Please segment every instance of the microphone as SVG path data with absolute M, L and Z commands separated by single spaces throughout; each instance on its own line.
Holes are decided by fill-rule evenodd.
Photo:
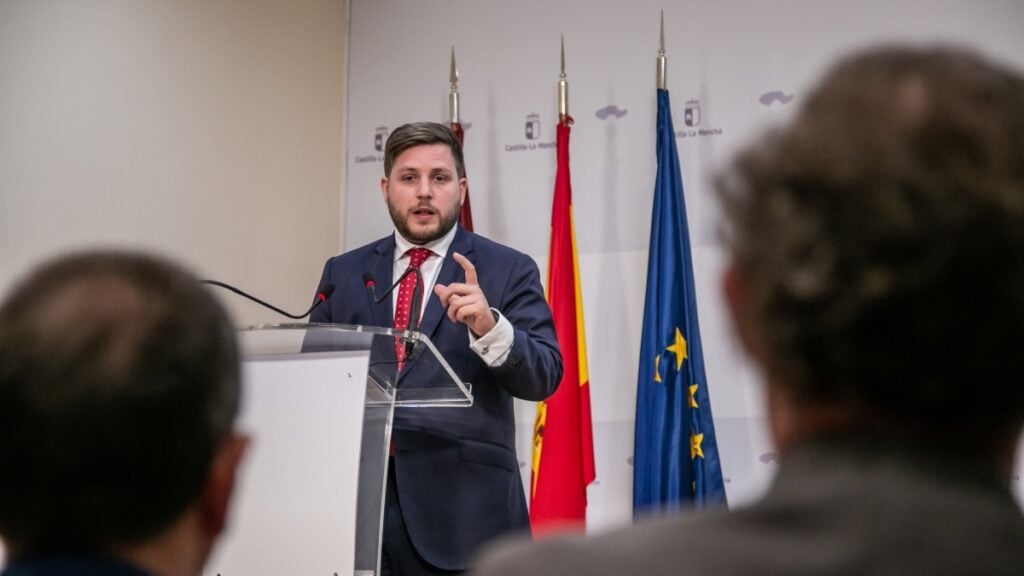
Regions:
M 366 273 L 363 276 L 363 282 L 370 296 L 375 303 L 380 303 L 396 289 L 409 274 L 414 273 L 422 279 L 419 269 L 416 267 L 408 267 L 391 286 L 389 289 L 379 296 L 377 296 L 375 291 L 376 285 L 375 279 L 372 274 Z
M 380 303 L 396 289 L 409 274 L 415 273 L 417 277 L 413 289 L 411 301 L 409 319 L 405 329 L 410 332 L 415 331 L 419 322 L 424 286 L 423 288 L 422 275 L 418 267 L 409 266 L 399 277 L 397 281 L 392 284 L 390 288 L 378 297 L 375 292 L 376 284 L 375 279 L 372 274 L 367 273 L 363 274 L 363 282 L 372 300 L 376 303 Z M 406 357 L 411 356 L 414 340 L 404 338 Z
M 363 282 L 371 298 L 375 303 L 379 303 L 384 298 L 378 299 L 375 296 L 375 288 L 376 284 L 373 275 L 366 272 L 363 276 Z M 390 293 L 395 287 L 391 287 L 393 288 L 387 292 Z
M 198 282 L 204 284 L 211 285 L 226 289 L 289 318 L 298 320 L 309 316 L 314 309 L 325 301 L 331 296 L 335 289 L 334 283 L 329 282 L 324 283 L 315 296 L 313 305 L 303 314 L 299 315 L 293 315 L 277 307 L 251 295 L 231 285 L 214 280 L 204 279 Z

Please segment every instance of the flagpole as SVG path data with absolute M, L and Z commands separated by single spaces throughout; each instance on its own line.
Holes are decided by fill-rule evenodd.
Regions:
M 664 17 L 663 9 L 661 12 L 660 27 L 660 43 L 657 60 L 657 89 L 662 90 L 667 89 L 666 78 L 666 73 L 667 63 L 665 53 Z
M 636 517 L 656 512 L 677 511 L 687 506 L 728 505 L 704 367 L 683 184 L 671 115 L 671 106 L 667 82 L 663 14 L 657 62 L 657 110 L 656 139 L 657 161 L 638 374 L 634 446 L 633 504 Z
M 451 47 L 450 69 L 449 82 L 450 82 L 449 105 L 449 121 L 451 125 L 460 124 L 459 113 L 458 73 L 454 49 L 454 46 Z
M 568 84 L 566 79 L 565 66 L 564 34 L 561 38 L 561 65 L 558 86 L 558 95 L 559 123 L 564 123 L 569 120 L 568 103 Z
M 464 146 L 464 131 L 461 125 L 458 86 L 459 76 L 456 61 L 454 46 L 451 46 L 449 81 L 450 89 L 448 101 L 449 107 L 449 125 L 460 145 Z M 472 212 L 468 184 L 466 192 L 460 211 L 459 224 L 466 230 L 472 232 L 473 228 Z
M 532 474 L 530 496 L 530 518 L 534 536 L 538 537 L 564 530 L 586 530 L 586 490 L 596 477 L 594 462 L 590 391 L 578 261 L 572 212 L 571 178 L 569 168 L 569 142 L 572 120 L 568 113 L 568 85 L 566 80 L 563 37 L 558 93 L 559 120 L 556 129 L 556 167 L 551 219 L 551 240 L 548 259 L 547 296 L 563 361 L 562 381 L 554 395 L 537 404 L 532 455 Z

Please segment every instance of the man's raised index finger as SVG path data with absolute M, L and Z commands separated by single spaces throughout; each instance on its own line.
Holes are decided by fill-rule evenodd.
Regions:
M 477 276 L 475 266 L 463 255 L 457 252 L 453 252 L 453 257 L 458 264 L 464 269 L 465 275 L 465 284 L 477 284 Z

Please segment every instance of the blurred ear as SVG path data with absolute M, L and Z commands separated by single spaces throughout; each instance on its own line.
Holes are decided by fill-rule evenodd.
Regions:
M 750 288 L 745 276 L 731 263 L 722 277 L 722 285 L 723 295 L 733 320 L 735 331 L 744 350 L 762 370 L 766 370 L 757 348 L 754 333 L 756 323 L 750 316 L 749 310 Z M 796 436 L 791 402 L 784 389 L 776 385 L 770 374 L 765 371 L 765 407 L 768 417 L 769 431 L 774 445 L 780 452 L 785 451 Z
M 723 295 L 732 318 L 734 327 L 743 347 L 747 353 L 756 357 L 753 334 L 752 321 L 747 311 L 749 302 L 749 286 L 745 278 L 734 264 L 730 264 L 723 275 L 722 284 Z
M 231 497 L 234 490 L 237 472 L 250 440 L 248 436 L 238 434 L 234 434 L 224 443 L 214 457 L 201 504 L 202 520 L 210 535 L 219 535 L 226 526 Z
M 383 198 L 387 203 L 388 195 L 388 183 L 389 181 L 387 177 L 382 177 L 380 183 L 381 193 Z

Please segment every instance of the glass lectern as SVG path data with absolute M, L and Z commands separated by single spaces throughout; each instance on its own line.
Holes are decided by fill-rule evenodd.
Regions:
M 378 327 L 330 324 L 280 324 L 251 327 L 238 332 L 243 358 L 243 395 L 239 429 L 252 437 L 237 483 L 228 527 L 204 573 L 209 576 L 293 575 L 374 576 L 378 574 L 385 488 L 392 419 L 395 407 L 463 407 L 473 405 L 472 387 L 459 379 L 428 338 L 417 332 Z M 428 386 L 403 388 L 403 378 L 417 371 L 430 375 Z

